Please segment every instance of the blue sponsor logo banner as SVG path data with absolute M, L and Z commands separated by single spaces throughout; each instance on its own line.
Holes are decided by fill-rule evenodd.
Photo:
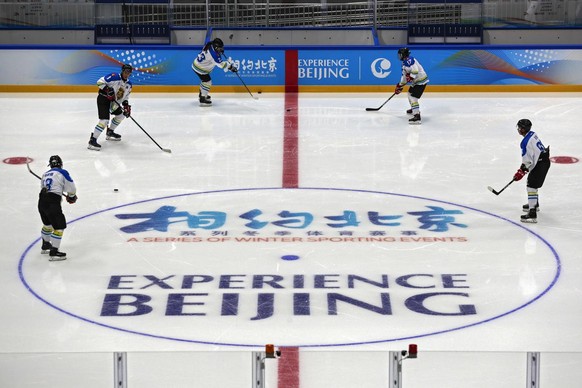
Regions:
M 350 50 L 323 50 L 317 51 L 309 50 L 301 51 L 300 49 L 298 64 L 299 85 L 381 85 L 388 82 L 388 78 L 395 79 L 394 83 L 398 82 L 401 73 L 400 64 L 392 51 L 384 50 L 372 51 Z
M 154 48 L 139 50 L 103 50 L 98 53 L 116 64 L 109 65 L 107 69 L 102 69 L 101 73 L 105 74 L 109 71 L 118 71 L 118 63 L 131 63 L 137 70 L 132 73 L 132 82 L 136 85 L 198 85 L 201 81 L 192 69 L 192 63 L 200 50 L 162 50 Z M 284 64 L 285 50 L 253 50 L 247 51 L 229 50 L 228 59 L 235 63 L 239 70 L 240 77 L 244 78 L 245 83 L 252 85 L 283 85 L 285 80 L 285 69 Z M 237 75 L 231 72 L 226 72 L 217 66 L 211 73 L 214 85 L 241 85 Z M 95 74 L 95 81 L 102 75 Z
M 128 63 L 135 67 L 130 80 L 135 85 L 154 85 L 158 86 L 169 85 L 198 85 L 201 81 L 192 69 L 192 63 L 200 50 L 170 49 L 145 47 L 143 48 L 111 49 L 34 49 L 3 50 L 0 59 L 0 66 L 4 69 L 0 74 L 0 85 L 95 85 L 98 79 L 107 74 L 120 71 L 121 64 Z M 285 81 L 284 50 L 229 50 L 229 56 L 240 70 L 239 74 L 249 85 L 283 85 Z M 224 71 L 217 67 L 211 74 L 213 81 L 216 85 L 240 85 L 240 81 L 234 73 Z
M 425 69 L 432 85 L 513 85 L 582 84 L 582 74 L 575 69 L 582 65 L 582 50 L 521 48 L 517 49 L 503 49 L 478 48 L 474 49 L 413 49 L 412 54 Z M 393 85 L 401 80 L 401 63 L 398 59 L 395 50 L 299 50 L 299 85 Z
M 131 78 L 134 85 L 150 85 L 165 86 L 198 85 L 200 80 L 190 67 L 199 50 L 185 47 L 165 48 L 147 46 L 140 48 L 88 49 L 84 48 L 40 48 L 4 49 L 0 58 L 0 85 L 94 85 L 101 76 L 113 72 L 118 72 L 122 63 L 130 63 L 136 68 Z M 576 48 L 500 48 L 475 46 L 460 48 L 414 48 L 411 55 L 421 63 L 428 75 L 432 85 L 582 85 L 582 49 Z M 393 48 L 311 48 L 298 50 L 298 82 L 300 86 L 379 86 L 397 84 L 401 75 L 401 64 Z M 227 53 L 229 57 L 240 69 L 239 74 L 246 84 L 280 86 L 285 85 L 285 48 L 230 48 Z M 236 74 L 217 68 L 211 73 L 214 85 L 231 86 L 240 86 L 240 80 Z
M 261 50 L 232 50 L 229 54 L 229 58 L 235 63 L 238 69 L 238 74 L 243 78 L 245 83 L 253 85 L 284 85 L 285 81 L 285 50 L 271 50 L 267 51 Z M 212 74 L 212 77 L 217 79 L 217 84 L 224 85 L 240 85 L 240 81 L 234 73 L 229 72 L 225 72 L 217 68 Z

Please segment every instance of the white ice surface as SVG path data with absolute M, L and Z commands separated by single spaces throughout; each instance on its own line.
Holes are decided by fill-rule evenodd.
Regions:
M 198 108 L 193 95 L 134 95 L 132 100 L 134 119 L 171 155 L 163 152 L 128 118 L 117 129 L 124 139 L 117 144 L 101 138 L 102 152 L 86 150 L 87 139 L 96 123 L 95 96 L 86 94 L 2 94 L 0 158 L 32 157 L 31 169 L 41 174 L 50 155 L 60 154 L 78 186 L 79 201 L 74 205 L 62 204 L 68 220 L 77 220 L 66 229 L 61 248 L 70 256 L 66 262 L 52 263 L 38 253 L 40 222 L 36 208 L 38 180 L 28 173 L 25 165 L 0 164 L 3 231 L 1 237 L 0 298 L 0 386 L 37 386 L 18 368 L 43 359 L 39 354 L 67 353 L 82 365 L 109 363 L 110 351 L 125 351 L 155 357 L 157 352 L 179 356 L 194 350 L 212 365 L 217 363 L 207 352 L 229 351 L 245 353 L 231 361 L 236 381 L 248 378 L 246 351 L 257 350 L 257 344 L 274 343 L 283 345 L 350 344 L 346 346 L 306 347 L 302 353 L 302 380 L 306 386 L 338 386 L 353 387 L 355 383 L 326 364 L 349 370 L 356 352 L 380 352 L 356 368 L 378 370 L 378 374 L 360 381 L 360 387 L 373 387 L 386 378 L 386 351 L 404 349 L 414 341 L 428 357 L 405 361 L 404 378 L 413 386 L 454 387 L 482 385 L 454 385 L 438 365 L 442 353 L 467 372 L 475 363 L 502 366 L 499 376 L 518 369 L 505 385 L 498 385 L 496 374 L 480 380 L 484 387 L 512 387 L 524 379 L 525 351 L 547 352 L 546 387 L 581 379 L 579 368 L 566 367 L 582 352 L 582 291 L 582 210 L 576 198 L 582 187 L 582 164 L 553 164 L 540 196 L 539 224 L 523 226 L 518 220 L 527 195 L 524 181 L 514 183 L 498 197 L 485 188 L 503 188 L 520 164 L 517 120 L 528 117 L 554 156 L 582 157 L 582 133 L 575 119 L 582 103 L 580 94 L 439 94 L 427 92 L 421 100 L 423 125 L 411 127 L 404 112 L 408 107 L 405 95 L 391 100 L 380 112 L 366 112 L 364 108 L 380 106 L 386 95 L 301 95 L 299 99 L 299 188 L 332 188 L 340 191 L 275 190 L 282 187 L 284 96 L 264 94 L 256 101 L 245 95 L 215 94 L 213 108 Z M 155 313 L 134 320 L 117 317 L 101 321 L 100 306 L 111 274 L 150 274 L 161 278 L 174 274 L 278 274 L 282 276 L 357 273 L 367 275 L 468 273 L 471 301 L 479 307 L 476 319 L 432 317 L 410 312 L 402 303 L 410 294 L 391 283 L 389 290 L 393 313 L 390 319 L 338 303 L 340 320 L 320 312 L 324 297 L 313 295 L 310 319 L 281 313 L 270 319 L 250 322 L 257 309 L 241 304 L 242 319 L 227 319 L 207 309 L 204 319 L 169 319 Z M 164 204 L 188 209 L 194 200 L 202 210 L 228 209 L 239 213 L 252 208 L 279 210 L 319 209 L 328 217 L 349 206 L 360 215 L 387 202 L 403 213 L 437 203 L 465 211 L 469 228 L 452 230 L 446 236 L 467 236 L 468 243 L 284 243 L 131 244 L 112 214 L 152 210 Z M 282 310 L 291 311 L 290 293 L 306 290 L 285 289 Z M 358 291 L 350 295 L 378 306 L 380 300 Z M 127 205 L 166 196 L 172 199 L 144 203 L 138 210 Z M 432 306 L 435 310 L 450 309 L 457 299 Z M 159 287 L 148 287 L 152 297 L 167 296 Z M 103 386 L 99 377 L 87 377 L 87 386 Z M 296 263 L 280 260 L 290 253 L 301 257 Z M 447 384 L 432 379 L 437 372 Z M 219 299 L 203 300 L 212 307 Z M 228 231 L 240 237 L 235 226 Z M 185 386 L 179 378 L 173 386 Z M 218 194 L 180 195 L 213 192 Z

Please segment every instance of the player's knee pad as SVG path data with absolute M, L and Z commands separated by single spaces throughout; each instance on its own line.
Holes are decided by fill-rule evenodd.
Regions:
M 117 127 L 125 118 L 126 117 L 122 114 L 114 116 L 112 120 L 111 121 L 111 127 Z
M 95 128 L 98 132 L 102 132 L 107 128 L 108 120 L 99 120 L 99 121 Z
M 200 83 L 200 87 L 201 91 L 203 91 L 207 92 L 211 89 L 212 83 L 211 79 L 210 81 L 202 82 Z
M 409 102 L 411 106 L 417 106 L 419 105 L 418 100 L 419 102 L 418 98 L 415 97 L 410 94 L 409 93 L 408 98 Z
M 55 229 L 52 233 L 50 237 L 53 240 L 61 240 L 64 232 L 62 229 Z M 57 243 L 56 246 L 57 246 L 61 243 Z

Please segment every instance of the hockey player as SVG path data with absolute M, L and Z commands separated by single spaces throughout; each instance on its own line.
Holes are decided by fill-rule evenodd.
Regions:
M 52 155 L 49 160 L 50 170 L 44 173 L 41 179 L 41 190 L 39 195 L 38 208 L 43 225 L 41 232 L 42 241 L 41 254 L 49 254 L 49 261 L 58 261 L 66 259 L 66 253 L 58 251 L 66 224 L 66 220 L 61 207 L 61 202 L 62 196 L 66 194 L 66 199 L 68 203 L 73 204 L 77 201 L 76 191 L 76 187 L 71 177 L 67 171 L 63 169 L 63 162 L 59 155 Z
M 218 66 L 226 72 L 229 70 L 235 73 L 239 70 L 234 63 L 229 59 L 223 62 L 224 44 L 222 40 L 216 37 L 215 39 L 206 43 L 202 50 L 194 60 L 192 64 L 192 69 L 200 79 L 199 100 L 200 106 L 211 106 L 212 102 L 209 94 L 212 84 L 212 82 L 210 74 L 215 67 Z
M 131 116 L 131 106 L 128 102 L 128 98 L 132 90 L 132 84 L 129 78 L 133 70 L 131 64 L 124 64 L 121 68 L 120 74 L 112 73 L 102 77 L 96 82 L 99 89 L 97 99 L 97 104 L 99 121 L 91 134 L 88 146 L 90 150 L 100 151 L 101 145 L 96 142 L 103 131 L 106 131 L 106 139 L 113 141 L 120 141 L 122 136 L 114 132 L 125 117 Z M 110 113 L 114 116 L 109 123 Z
M 530 120 L 526 119 L 520 119 L 517 124 L 517 131 L 523 138 L 520 144 L 522 159 L 522 163 L 520 167 L 514 175 L 514 181 L 519 181 L 529 172 L 526 186 L 528 197 L 528 203 L 523 206 L 523 210 L 528 213 L 520 217 L 522 222 L 537 223 L 537 211 L 539 210 L 538 189 L 542 187 L 551 163 L 549 146 L 546 148 L 535 132 L 531 131 L 532 124 Z
M 406 111 L 407 114 L 412 116 L 409 120 L 410 124 L 421 124 L 421 118 L 419 106 L 419 101 L 424 91 L 429 80 L 427 75 L 419 61 L 410 55 L 410 50 L 407 48 L 400 48 L 398 51 L 398 57 L 401 62 L 402 60 L 402 75 L 400 80 L 395 89 L 395 94 L 400 94 L 406 84 L 410 84 L 408 91 L 408 98 L 411 108 Z

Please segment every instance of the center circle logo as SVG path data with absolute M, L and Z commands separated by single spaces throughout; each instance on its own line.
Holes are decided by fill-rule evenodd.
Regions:
M 218 345 L 254 347 L 268 343 L 304 347 L 341 346 L 389 342 L 442 334 L 486 323 L 522 309 L 545 295 L 559 279 L 560 261 L 555 249 L 537 233 L 501 216 L 464 205 L 423 197 L 386 192 L 325 188 L 256 188 L 189 193 L 145 200 L 98 211 L 70 221 L 66 241 L 69 260 L 59 263 L 39 262 L 39 238 L 23 251 L 19 264 L 20 280 L 35 297 L 70 317 L 115 330 L 167 340 Z M 95 229 L 101 230 L 99 241 L 87 240 Z

